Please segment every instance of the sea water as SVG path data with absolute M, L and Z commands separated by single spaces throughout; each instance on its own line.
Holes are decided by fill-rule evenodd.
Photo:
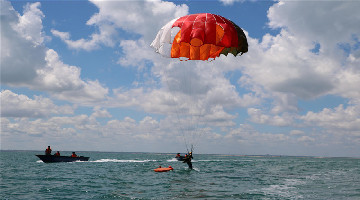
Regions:
M 0 166 L 1 171 L 0 188 L 0 199 L 122 199 L 349 199 L 360 200 L 360 158 L 327 158 L 305 157 L 271 156 L 200 155 L 194 154 L 193 166 L 195 170 L 189 170 L 186 164 L 173 159 L 176 154 L 139 153 L 75 152 L 79 155 L 89 156 L 90 160 L 86 162 L 58 163 L 43 163 L 34 154 L 43 154 L 43 152 L 29 151 L 0 151 Z M 160 165 L 164 167 L 172 166 L 174 170 L 169 172 L 157 173 L 152 170 Z M 71 152 L 60 152 L 64 155 L 70 155 Z

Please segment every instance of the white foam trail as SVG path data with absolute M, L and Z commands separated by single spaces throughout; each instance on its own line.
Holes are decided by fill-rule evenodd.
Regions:
M 172 160 L 167 160 L 167 162 L 175 162 L 179 161 L 175 158 L 170 159 Z
M 99 159 L 101 160 L 89 161 L 90 162 L 114 162 L 129 163 L 138 163 L 151 162 L 158 161 L 156 160 L 126 160 L 110 159 Z

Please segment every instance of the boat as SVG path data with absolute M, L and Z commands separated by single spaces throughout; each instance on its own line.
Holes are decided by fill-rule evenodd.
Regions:
M 170 166 L 168 168 L 164 168 L 160 167 L 153 170 L 156 172 L 165 172 L 173 170 L 174 169 Z
M 80 157 L 63 156 L 47 155 L 35 155 L 38 157 L 45 163 L 49 163 L 62 162 L 66 162 L 83 161 L 88 161 L 89 159 L 89 157 L 80 156 Z
M 185 160 L 185 156 L 176 156 L 175 159 L 176 157 L 177 161 L 184 161 Z

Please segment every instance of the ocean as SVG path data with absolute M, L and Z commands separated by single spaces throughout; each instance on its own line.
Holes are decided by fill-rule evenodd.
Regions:
M 34 154 L 43 154 L 43 151 L 0 151 L 0 167 L 1 171 L 0 188 L 0 199 L 22 199 L 26 200 L 37 199 L 141 199 L 308 199 L 337 199 L 360 200 L 360 158 L 326 158 L 279 156 L 247 156 L 194 154 L 193 166 L 195 170 L 189 170 L 187 165 L 174 159 L 175 154 L 147 153 L 77 152 L 77 155 L 89 156 L 90 160 L 86 162 L 58 163 L 43 163 Z M 172 166 L 174 170 L 169 172 L 157 173 L 152 170 L 160 165 L 164 167 Z M 70 155 L 71 152 L 60 152 L 64 155 Z

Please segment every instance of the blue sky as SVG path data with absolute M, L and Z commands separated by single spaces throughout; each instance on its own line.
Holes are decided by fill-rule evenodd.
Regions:
M 359 41 L 360 3 L 353 1 L 207 1 L 9 1 L 1 0 L 1 149 L 39 150 L 49 145 L 58 150 L 129 151 L 156 152 L 186 152 L 186 145 L 193 143 L 196 153 L 262 154 L 333 156 L 360 156 L 360 58 Z M 159 29 L 169 21 L 184 15 L 204 12 L 217 14 L 232 20 L 246 32 L 250 51 L 242 56 L 221 56 L 212 62 L 196 61 L 181 62 L 177 59 L 165 58 L 154 52 L 150 45 Z

